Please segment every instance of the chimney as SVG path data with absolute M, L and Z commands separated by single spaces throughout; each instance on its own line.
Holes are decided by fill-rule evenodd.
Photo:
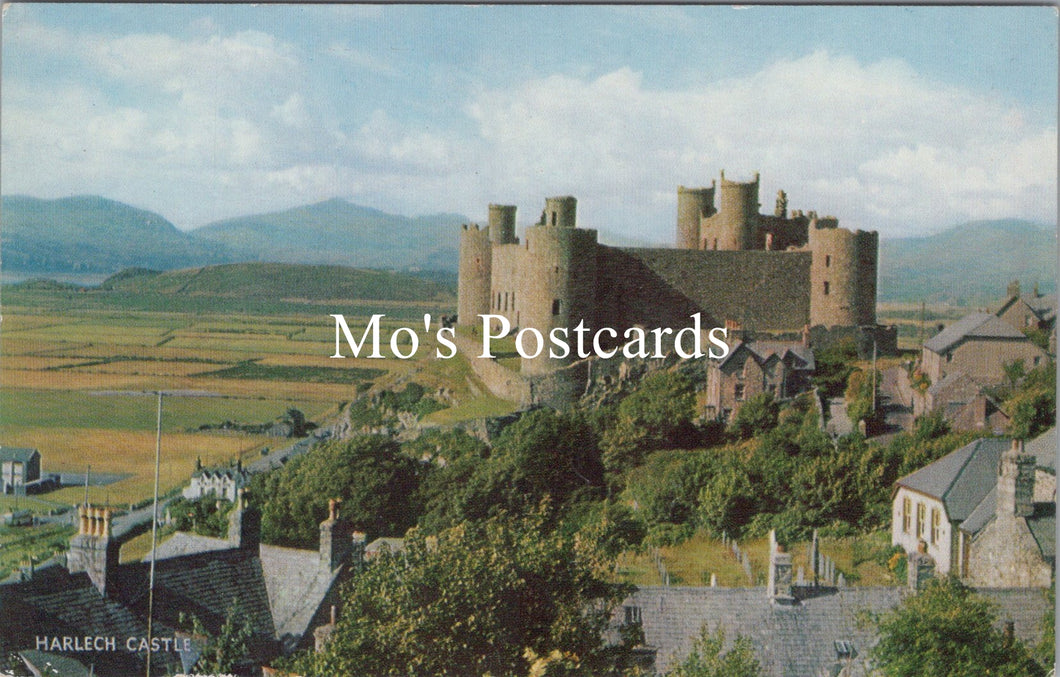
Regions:
M 1015 280 L 1010 282 L 1007 288 L 1007 295 L 1009 298 L 1016 297 L 1020 296 L 1021 291 L 1020 286 L 1019 280 Z
M 346 521 L 339 518 L 339 499 L 329 499 L 329 517 L 320 524 L 320 546 L 319 551 L 321 568 L 330 572 L 345 562 L 353 549 L 352 531 Z
M 908 555 L 907 582 L 909 589 L 915 592 L 923 590 L 927 583 L 935 577 L 935 562 L 931 556 L 927 554 L 927 543 L 920 539 L 917 546 L 917 551 Z
M 1034 492 L 1036 459 L 1023 452 L 1023 441 L 1014 439 L 1009 449 L 1003 453 L 999 462 L 997 489 L 997 517 L 1028 517 L 1034 514 Z
M 792 559 L 791 554 L 784 551 L 784 547 L 776 541 L 775 530 L 770 530 L 770 562 L 767 589 L 767 595 L 772 603 L 788 605 L 794 604 L 796 600 L 791 594 L 792 584 Z
M 257 509 L 249 505 L 245 489 L 241 488 L 237 492 L 235 503 L 228 517 L 228 528 L 227 539 L 234 549 L 256 549 L 260 543 L 260 514 Z
M 82 505 L 78 507 L 79 532 L 72 538 L 67 558 L 67 568 L 70 573 L 86 572 L 92 582 L 102 595 L 106 595 L 108 579 L 112 577 L 118 564 L 120 547 L 120 541 L 111 538 L 111 510 Z

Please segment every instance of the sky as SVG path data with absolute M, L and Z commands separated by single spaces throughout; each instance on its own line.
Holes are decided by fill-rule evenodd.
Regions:
M 790 208 L 837 216 L 842 226 L 879 231 L 882 237 L 925 235 L 974 219 L 1019 218 L 1052 225 L 1057 219 L 1057 12 L 1051 7 L 562 6 L 5 4 L 0 99 L 0 192 L 50 198 L 92 193 L 160 213 L 185 231 L 224 218 L 279 210 L 337 197 L 395 214 L 459 213 L 483 222 L 489 202 L 518 205 L 520 225 L 536 221 L 548 195 L 576 195 L 579 226 L 617 237 L 672 244 L 676 215 L 676 187 L 710 185 L 724 168 L 728 179 L 748 180 L 759 172 L 762 213 L 772 213 L 777 190 L 785 190 Z

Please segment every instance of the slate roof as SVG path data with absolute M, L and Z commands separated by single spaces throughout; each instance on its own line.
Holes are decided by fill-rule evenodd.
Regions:
M 156 546 L 157 558 L 160 560 L 212 551 L 231 549 L 234 545 L 226 539 L 210 537 L 186 532 L 178 531 L 169 538 L 160 543 Z M 143 559 L 146 563 L 151 561 L 153 553 L 149 552 Z
M 750 638 L 765 674 L 775 677 L 816 677 L 827 674 L 839 663 L 837 642 L 847 642 L 857 654 L 851 663 L 852 675 L 865 675 L 865 660 L 876 639 L 872 626 L 860 627 L 856 619 L 862 610 L 878 613 L 893 609 L 910 592 L 904 587 L 847 587 L 788 606 L 771 604 L 764 588 L 713 588 L 651 587 L 638 590 L 622 605 L 639 607 L 646 644 L 656 649 L 656 671 L 665 672 L 689 654 L 694 639 L 705 624 L 712 630 L 719 625 L 725 629 L 727 643 L 740 634 Z M 997 605 L 1000 625 L 1007 621 L 1013 621 L 1016 636 L 1025 641 L 1036 642 L 1039 636 L 1038 624 L 1050 605 L 1042 589 L 978 590 Z M 621 607 L 615 613 L 620 620 Z
M 810 370 L 815 370 L 815 362 L 813 350 L 799 342 L 771 341 L 737 341 L 730 350 L 726 357 L 718 362 L 719 367 L 730 361 L 740 348 L 750 351 L 756 358 L 759 363 L 764 363 L 774 356 L 782 360 L 789 354 L 794 356 L 804 364 L 798 368 Z
M 965 316 L 956 322 L 950 325 L 924 343 L 924 347 L 936 353 L 942 353 L 967 338 L 1001 338 L 1029 340 L 1024 334 L 993 314 L 987 313 L 974 313 Z
M 1030 441 L 1025 444 L 1024 451 L 1036 457 L 1037 461 L 1037 468 L 1048 471 L 1055 475 L 1056 456 L 1058 452 L 1056 426 L 1054 426 L 1038 437 Z
M 315 551 L 301 550 L 276 546 L 262 545 L 259 550 L 266 590 L 278 638 L 300 638 L 307 634 L 312 620 L 322 606 L 322 602 L 332 589 L 342 570 L 329 571 L 320 566 L 319 552 Z
M 992 488 L 996 487 L 998 463 L 1003 452 L 1011 446 L 1011 441 L 1005 438 L 985 438 L 976 440 L 913 473 L 899 479 L 896 484 L 941 500 L 951 521 L 962 522 L 970 517 Z
M 29 463 L 35 455 L 39 456 L 39 451 L 34 448 L 0 447 L 0 462 L 15 461 L 25 463 Z

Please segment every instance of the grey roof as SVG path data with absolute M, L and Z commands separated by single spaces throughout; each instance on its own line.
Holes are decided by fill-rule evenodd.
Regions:
M 782 360 L 790 354 L 796 357 L 804 364 L 800 369 L 815 370 L 815 359 L 812 349 L 797 341 L 788 342 L 784 341 L 737 341 L 732 347 L 726 357 L 719 361 L 717 365 L 722 366 L 729 362 L 741 348 L 746 349 L 754 355 L 759 363 L 763 363 L 774 356 Z
M 1004 338 L 1030 341 L 1024 334 L 993 314 L 987 313 L 973 313 L 966 316 L 947 327 L 924 343 L 924 347 L 936 353 L 941 353 L 967 338 Z
M 962 530 L 973 535 L 977 534 L 995 518 L 997 511 L 997 486 L 995 484 L 966 519 L 959 525 Z
M 1038 437 L 1030 441 L 1025 444 L 1024 451 L 1036 457 L 1037 461 L 1037 468 L 1052 472 L 1055 476 L 1056 457 L 1058 452 L 1056 427 L 1054 426 Z
M 320 567 L 319 552 L 265 545 L 261 545 L 260 552 L 262 570 L 278 638 L 290 637 L 299 638 L 306 634 L 314 617 L 317 613 L 340 573 L 342 568 L 330 571 Z
M 966 393 L 973 391 L 977 393 L 980 387 L 972 378 L 962 371 L 952 371 L 944 376 L 941 380 L 930 385 L 927 392 L 931 396 L 936 397 L 943 393 L 953 389 L 961 389 Z M 960 402 L 962 404 L 973 398 L 974 394 Z
M 233 544 L 225 539 L 204 536 L 187 532 L 177 531 L 169 538 L 160 543 L 156 546 L 157 558 L 160 560 L 205 552 L 224 550 L 232 548 Z M 149 552 L 142 560 L 148 563 L 152 558 L 152 553 Z
M 39 451 L 34 448 L 0 447 L 0 462 L 13 461 L 27 463 L 31 461 L 34 455 L 39 456 Z
M 893 608 L 909 593 L 902 587 L 841 588 L 832 593 L 805 600 L 792 606 L 770 604 L 764 588 L 723 589 L 715 588 L 655 588 L 639 589 L 624 605 L 640 607 L 646 644 L 656 649 L 656 670 L 664 672 L 689 654 L 694 639 L 705 624 L 711 630 L 720 625 L 725 629 L 727 641 L 732 642 L 737 634 L 748 637 L 766 674 L 777 677 L 816 677 L 829 671 L 837 662 L 837 642 L 850 643 L 856 653 L 852 674 L 865 674 L 865 658 L 877 639 L 871 626 L 861 627 L 856 618 L 861 611 L 883 612 Z M 1037 641 L 1038 625 L 1049 605 L 1043 590 L 1037 589 L 979 590 L 998 606 L 1000 623 L 1011 620 L 1017 636 L 1025 641 Z
M 1011 443 L 1007 438 L 985 438 L 976 440 L 913 473 L 897 480 L 896 484 L 939 499 L 944 503 L 949 519 L 958 522 L 966 521 L 996 484 L 998 463 L 1002 453 L 1010 447 Z
M 877 639 L 871 624 L 858 624 L 857 619 L 861 611 L 878 613 L 893 609 L 909 592 L 905 587 L 855 587 L 839 588 L 790 606 L 771 604 L 764 588 L 708 588 L 652 587 L 639 589 L 622 605 L 640 607 L 645 644 L 656 649 L 656 671 L 665 672 L 686 657 L 704 624 L 712 631 L 719 625 L 724 628 L 727 642 L 732 642 L 738 634 L 749 638 L 765 674 L 775 677 L 815 677 L 829 673 L 837 664 L 837 642 L 849 642 L 857 654 L 851 666 L 853 675 L 865 675 L 867 655 Z M 1038 624 L 1050 606 L 1043 589 L 978 590 L 997 605 L 1000 624 L 1012 620 L 1016 636 L 1025 641 L 1036 642 L 1039 636 Z M 619 607 L 615 617 L 620 619 L 623 610 Z

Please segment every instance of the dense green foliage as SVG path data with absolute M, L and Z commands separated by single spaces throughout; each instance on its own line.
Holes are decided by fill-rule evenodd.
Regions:
M 249 656 L 248 640 L 252 637 L 253 631 L 249 618 L 234 599 L 216 637 L 212 636 L 195 614 L 189 618 L 182 612 L 179 617 L 179 623 L 194 636 L 205 639 L 205 644 L 202 648 L 200 656 L 194 666 L 194 670 L 210 674 L 233 674 Z
M 636 389 L 619 403 L 613 417 L 602 432 L 600 444 L 603 451 L 603 464 L 609 472 L 620 473 L 640 464 L 648 453 L 654 450 L 672 448 L 690 448 L 698 445 L 699 439 L 692 423 L 695 412 L 694 386 L 689 378 L 679 372 L 662 371 L 646 376 Z
M 704 626 L 699 637 L 695 640 L 691 652 L 684 660 L 668 673 L 668 677 L 762 677 L 764 673 L 754 654 L 753 646 L 748 638 L 739 635 L 734 641 L 733 645 L 728 651 L 724 651 L 725 635 L 723 628 L 719 625 L 713 634 Z
M 777 424 L 779 412 L 779 407 L 771 393 L 765 392 L 752 396 L 738 410 L 729 429 L 730 433 L 741 439 L 747 439 L 773 429 Z
M 1013 368 L 1015 384 L 1008 388 L 1003 389 L 1002 394 L 1005 398 L 1001 408 L 1011 416 L 1007 431 L 1010 436 L 1025 440 L 1033 439 L 1055 424 L 1056 420 L 1056 364 L 1051 360 L 1024 374 Z
M 926 589 L 919 594 L 906 597 L 898 608 L 876 619 L 880 642 L 872 649 L 871 658 L 876 668 L 883 677 L 976 677 L 988 675 L 1019 677 L 1032 677 L 1045 674 L 1045 670 L 1033 660 L 1021 642 L 1008 639 L 995 626 L 997 616 L 989 601 L 977 595 L 953 577 L 931 581 Z
M 602 637 L 613 607 L 630 592 L 627 587 L 606 582 L 610 563 L 591 543 L 550 530 L 548 510 L 534 510 L 521 519 L 501 516 L 480 522 L 467 522 L 430 538 L 414 529 L 406 539 L 406 553 L 379 557 L 345 589 L 343 610 L 325 652 L 304 657 L 301 668 L 311 675 L 526 675 L 532 668 L 544 672 L 542 662 L 557 667 L 546 674 L 600 675 L 622 665 L 627 647 L 605 648 Z
M 228 516 L 233 506 L 231 502 L 210 496 L 192 500 L 181 497 L 174 499 L 167 507 L 167 511 L 172 520 L 176 530 L 194 533 L 212 537 L 226 537 L 228 530 Z
M 815 351 L 815 363 L 816 369 L 811 382 L 819 389 L 822 398 L 835 398 L 843 395 L 850 375 L 854 370 L 853 362 L 857 359 L 856 343 L 852 340 L 842 340 L 826 348 Z
M 402 453 L 398 444 L 387 437 L 362 435 L 346 440 L 327 442 L 292 460 L 282 468 L 271 473 L 255 475 L 252 482 L 251 494 L 267 498 L 262 513 L 262 537 L 265 542 L 281 545 L 316 549 L 319 538 L 318 525 L 327 517 L 329 499 L 336 498 L 342 501 L 341 512 L 355 528 L 366 533 L 370 539 L 382 536 L 402 535 L 415 521 L 420 512 L 418 488 L 421 470 L 420 464 Z

